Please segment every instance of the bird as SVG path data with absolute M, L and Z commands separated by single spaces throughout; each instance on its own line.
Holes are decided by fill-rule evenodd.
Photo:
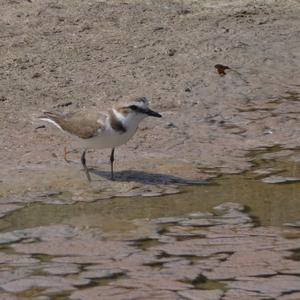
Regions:
M 111 176 L 111 180 L 114 180 L 114 160 L 115 148 L 128 142 L 137 131 L 139 123 L 148 116 L 152 117 L 161 118 L 161 114 L 150 109 L 148 99 L 145 97 L 137 97 L 130 101 L 118 104 L 114 106 L 106 112 L 99 112 L 94 110 L 90 111 L 81 111 L 71 112 L 64 114 L 53 112 L 44 112 L 42 116 L 39 117 L 39 119 L 50 123 L 62 131 L 67 133 L 78 139 L 80 145 L 83 150 L 81 157 L 81 162 L 87 178 L 89 182 L 92 180 L 86 162 L 86 153 L 88 149 L 101 149 L 110 148 L 111 150 L 110 158 Z

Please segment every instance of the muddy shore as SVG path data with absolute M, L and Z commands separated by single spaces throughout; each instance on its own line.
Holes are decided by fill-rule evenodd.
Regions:
M 0 4 L 0 142 L 0 262 L 0 299 L 19 300 L 99 299 L 134 299 L 240 299 L 244 300 L 267 299 L 299 300 L 299 223 L 297 219 L 300 174 L 298 170 L 300 139 L 300 90 L 299 1 L 253 1 L 247 0 L 167 1 L 27 0 L 2 0 Z M 80 164 L 80 151 L 70 137 L 61 134 L 51 127 L 39 128 L 38 116 L 44 111 L 105 110 L 118 102 L 136 95 L 148 97 L 154 109 L 164 116 L 159 120 L 148 119 L 143 122 L 134 138 L 116 150 L 116 182 L 109 181 L 109 150 L 87 152 L 88 164 L 91 168 L 92 182 L 88 184 Z M 282 187 L 274 201 L 276 218 L 286 221 L 283 211 L 294 210 L 292 222 L 284 229 L 275 222 L 265 222 L 262 227 L 247 210 L 248 198 L 223 200 L 247 204 L 229 203 L 212 210 L 214 199 L 199 211 L 197 201 L 187 194 L 181 198 L 188 202 L 180 214 L 180 197 L 151 207 L 151 200 L 185 191 L 183 185 L 201 185 L 201 200 L 210 200 L 215 194 L 206 195 L 204 188 L 215 178 L 250 171 L 251 180 L 260 181 L 259 195 L 272 195 L 271 188 L 262 188 L 262 184 L 279 184 L 288 180 L 293 188 Z M 229 184 L 239 184 L 232 194 L 224 187 L 224 193 L 237 198 L 242 192 L 249 193 L 255 184 L 243 189 L 244 180 L 229 180 Z M 147 199 L 147 204 L 134 202 L 124 208 L 118 201 L 122 197 L 129 203 L 131 199 Z M 65 145 L 71 151 L 68 164 L 62 157 Z M 87 202 L 104 203 L 100 208 L 83 207 Z M 284 163 L 259 165 L 283 157 Z M 124 233 L 114 236 L 114 230 L 124 227 Z M 53 206 L 42 222 L 47 205 Z M 260 207 L 260 197 L 255 197 L 255 207 Z M 169 211 L 170 215 L 162 216 L 161 210 Z M 174 205 L 174 216 L 167 205 Z M 286 167 L 292 171 L 280 173 Z M 291 201 L 283 199 L 287 194 Z M 266 210 L 273 205 L 267 203 Z M 257 153 L 261 154 L 258 164 Z
M 63 147 L 67 145 L 72 149 L 72 141 L 49 128 L 36 130 L 36 117 L 44 110 L 70 111 L 81 109 L 105 109 L 122 99 L 139 94 L 149 98 L 153 107 L 163 114 L 162 120 L 148 120 L 143 123 L 137 135 L 126 145 L 117 150 L 116 171 L 134 170 L 137 176 L 120 173 L 120 178 L 127 177 L 139 178 L 158 173 L 163 174 L 160 183 L 170 180 L 169 176 L 184 179 L 204 179 L 220 173 L 237 173 L 250 168 L 251 164 L 247 155 L 248 151 L 278 145 L 288 149 L 300 146 L 299 121 L 299 62 L 298 1 L 256 1 L 233 1 L 229 2 L 217 1 L 165 1 L 161 3 L 154 1 L 102 1 L 1 1 L 0 10 L 5 12 L 1 20 L 0 69 L 1 89 L 0 93 L 1 155 L 0 191 L 3 196 L 30 191 L 47 191 L 54 186 L 64 190 L 82 188 L 84 176 L 80 170 L 79 153 L 70 154 L 73 164 L 66 164 L 63 159 Z M 109 170 L 108 151 L 98 151 L 88 154 L 89 163 L 100 173 Z M 230 67 L 222 74 L 215 67 L 218 63 Z M 95 175 L 96 186 L 102 176 Z

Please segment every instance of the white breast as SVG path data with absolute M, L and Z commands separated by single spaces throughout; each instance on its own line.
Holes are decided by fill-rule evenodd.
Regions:
M 111 126 L 108 118 L 106 121 L 105 127 L 101 129 L 95 137 L 88 139 L 84 140 L 85 147 L 88 148 L 100 149 L 107 148 L 113 148 L 121 145 L 127 143 L 130 138 L 134 135 L 137 129 L 140 122 L 146 116 L 139 114 L 128 114 L 127 116 L 123 116 L 122 114 L 117 111 L 113 109 L 113 111 L 116 116 L 122 123 L 126 130 L 125 132 L 115 131 Z
M 100 149 L 109 148 L 113 148 L 121 145 L 127 143 L 129 139 L 133 136 L 136 131 L 137 127 L 131 127 L 127 129 L 125 133 L 115 131 L 110 127 L 108 127 L 104 130 L 99 131 L 97 135 L 91 138 L 84 140 L 83 139 L 84 147 L 87 148 Z

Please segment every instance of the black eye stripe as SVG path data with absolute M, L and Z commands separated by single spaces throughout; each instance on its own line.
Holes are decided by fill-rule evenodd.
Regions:
M 146 110 L 143 108 L 136 105 L 131 105 L 127 107 L 129 108 L 133 111 L 140 113 L 146 113 Z
M 139 108 L 139 107 L 135 105 L 132 105 L 128 107 L 133 110 L 135 111 L 140 109 Z

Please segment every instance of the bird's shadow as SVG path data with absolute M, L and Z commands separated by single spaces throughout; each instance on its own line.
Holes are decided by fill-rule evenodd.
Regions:
M 156 173 L 151 173 L 142 171 L 132 170 L 126 170 L 124 171 L 114 172 L 114 181 L 119 182 L 127 182 L 132 181 L 152 185 L 162 184 L 166 185 L 177 184 L 184 184 L 182 185 L 191 184 L 189 185 L 196 184 L 194 185 L 203 184 L 209 184 L 209 181 L 205 180 L 197 179 L 187 179 L 171 175 Z M 111 175 L 110 171 L 101 171 L 93 169 L 90 169 L 90 172 L 96 175 L 111 181 Z

